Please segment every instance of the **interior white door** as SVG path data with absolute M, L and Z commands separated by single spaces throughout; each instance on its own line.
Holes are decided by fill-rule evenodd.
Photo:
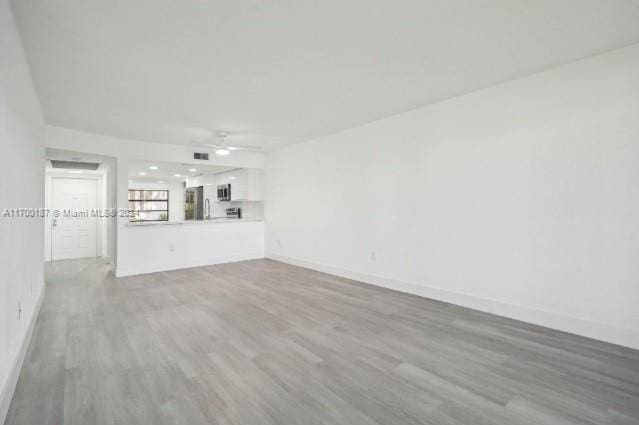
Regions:
M 97 210 L 97 180 L 80 178 L 52 178 L 52 210 L 61 211 L 60 215 L 51 219 L 52 260 L 89 257 L 95 257 L 97 250 L 97 218 L 91 215 L 91 210 Z M 65 217 L 65 212 L 80 213 Z M 89 212 L 88 216 L 84 215 L 85 210 Z

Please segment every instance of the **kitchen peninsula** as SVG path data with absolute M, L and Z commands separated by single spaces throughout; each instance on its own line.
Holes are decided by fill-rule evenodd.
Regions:
M 197 168 L 179 164 L 155 164 L 139 162 L 131 164 L 129 172 L 129 208 L 138 212 L 136 218 L 126 222 L 118 239 L 119 260 L 117 270 L 117 277 L 223 263 L 264 257 L 264 236 L 262 182 L 262 169 L 231 169 L 213 166 Z

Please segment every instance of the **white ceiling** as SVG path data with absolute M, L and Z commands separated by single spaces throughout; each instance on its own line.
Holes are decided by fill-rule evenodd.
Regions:
M 83 153 L 71 151 L 52 148 L 46 148 L 45 153 L 45 159 L 50 160 L 71 161 L 96 163 L 100 164 L 97 170 L 69 170 L 57 168 L 53 168 L 49 161 L 46 162 L 45 168 L 46 172 L 55 173 L 92 174 L 104 174 L 107 168 L 115 166 L 115 158 L 101 155 Z
M 281 0 L 82 0 L 12 0 L 12 4 L 48 123 L 126 138 L 180 144 L 208 136 L 204 128 L 231 131 L 230 144 L 258 144 L 270 149 L 324 135 L 618 47 L 639 42 L 639 4 L 634 0 Z
M 130 179 L 141 180 L 165 181 L 172 180 L 185 180 L 186 178 L 204 174 L 216 174 L 233 169 L 235 167 L 230 167 L 211 165 L 199 165 L 163 162 L 141 161 L 130 161 L 128 171 L 128 175 Z M 158 168 L 154 170 L 150 169 L 151 166 Z M 145 175 L 140 175 L 141 171 Z M 176 176 L 177 173 L 181 176 Z M 191 171 L 193 169 L 196 171 Z

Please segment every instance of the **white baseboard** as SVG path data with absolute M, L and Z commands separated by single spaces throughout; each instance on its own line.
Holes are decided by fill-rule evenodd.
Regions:
M 204 266 L 264 258 L 264 253 L 260 251 L 226 256 L 214 257 L 208 257 L 191 260 L 172 263 L 164 263 L 144 264 L 134 265 L 130 267 L 120 266 L 116 266 L 116 277 L 121 277 L 158 272 Z
M 443 289 L 376 276 L 334 267 L 267 252 L 264 257 L 274 260 L 378 286 L 457 305 L 558 330 L 636 349 L 639 349 L 639 332 L 621 328 L 602 323 L 589 321 L 584 319 L 571 317 L 527 307 L 450 291 Z
M 5 386 L 0 393 L 0 424 L 4 423 L 16 388 L 22 367 L 29 347 L 44 298 L 46 287 L 45 283 L 38 299 L 25 336 L 19 349 L 17 355 L 9 372 Z

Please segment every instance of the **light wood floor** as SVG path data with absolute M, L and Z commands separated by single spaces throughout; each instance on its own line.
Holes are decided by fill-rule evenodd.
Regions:
M 428 424 L 473 425 L 496 424 L 639 424 L 639 352 L 458 307 L 387 290 L 267 260 L 260 260 L 114 279 L 99 260 L 54 262 L 47 268 L 47 293 L 6 425 L 189 424 L 338 424 L 353 425 Z

